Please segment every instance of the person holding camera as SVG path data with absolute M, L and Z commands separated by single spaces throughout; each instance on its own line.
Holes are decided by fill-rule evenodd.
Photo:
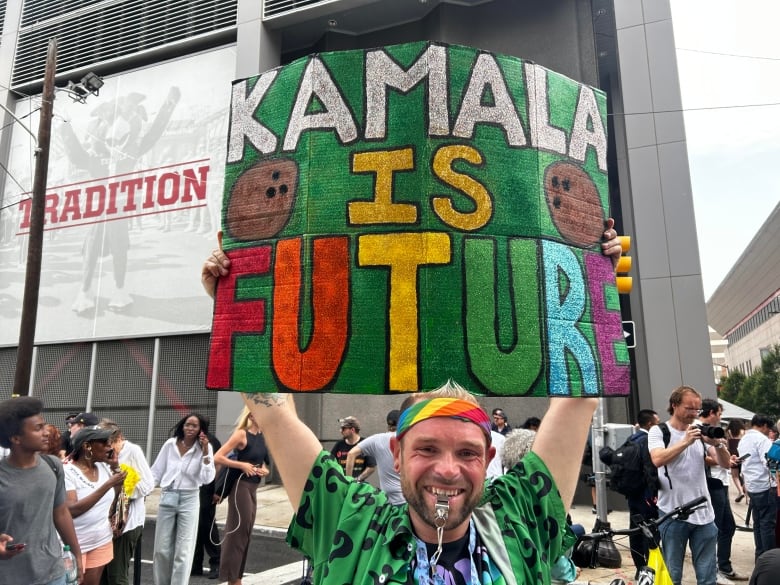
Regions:
M 225 536 L 222 546 L 219 575 L 220 581 L 227 581 L 229 585 L 241 585 L 257 509 L 257 489 L 261 479 L 269 474 L 269 455 L 261 429 L 246 406 L 236 422 L 236 428 L 230 437 L 215 454 L 215 460 L 218 465 L 240 470 L 241 475 L 230 490 L 228 514 L 224 532 Z M 232 459 L 227 456 L 235 450 L 236 458 Z M 215 494 L 219 497 L 224 497 L 228 494 Z
M 734 570 L 731 563 L 732 540 L 736 530 L 736 525 L 730 504 L 728 492 L 730 469 L 737 465 L 737 456 L 730 454 L 731 465 L 729 469 L 724 468 L 719 465 L 715 447 L 708 445 L 706 461 L 706 481 L 715 516 L 715 524 L 718 530 L 717 545 L 717 563 L 718 567 L 717 584 L 722 585 L 731 585 L 732 580 L 747 580 L 747 576 L 741 575 Z M 702 411 L 699 417 L 699 422 L 706 428 L 711 428 L 716 435 L 721 426 L 721 419 L 723 408 L 717 400 L 705 398 L 702 402 Z
M 681 386 L 673 391 L 669 399 L 668 413 L 672 416 L 666 423 L 652 427 L 649 432 L 648 447 L 653 464 L 658 468 L 658 502 L 659 515 L 663 515 L 696 498 L 708 494 L 705 470 L 705 457 L 707 445 L 715 447 L 714 454 L 717 464 L 726 469 L 730 468 L 731 462 L 721 428 L 721 438 L 713 438 L 713 427 L 703 427 L 696 421 L 702 410 L 702 397 L 696 390 L 688 386 Z M 715 585 L 717 581 L 716 546 L 718 533 L 713 507 L 708 499 L 706 504 L 697 509 L 685 521 L 679 518 L 665 522 L 660 528 L 662 547 L 668 568 L 674 584 L 681 585 L 685 550 L 690 542 L 693 564 L 698 584 L 703 585 Z

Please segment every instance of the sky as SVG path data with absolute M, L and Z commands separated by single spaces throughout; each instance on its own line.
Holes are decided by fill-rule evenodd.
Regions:
M 780 200 L 780 29 L 780 0 L 671 0 L 673 22 L 684 114 L 705 299 L 714 292 Z

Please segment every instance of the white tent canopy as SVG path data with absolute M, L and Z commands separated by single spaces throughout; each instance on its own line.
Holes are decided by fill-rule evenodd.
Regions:
M 719 398 L 718 401 L 723 407 L 722 418 L 723 420 L 740 419 L 749 421 L 754 417 L 754 413 L 727 401 Z

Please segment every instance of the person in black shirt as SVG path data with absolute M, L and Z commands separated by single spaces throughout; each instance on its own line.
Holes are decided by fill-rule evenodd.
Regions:
M 241 477 L 233 484 L 229 497 L 228 516 L 224 531 L 225 537 L 223 542 L 219 573 L 220 580 L 227 581 L 229 585 L 240 585 L 245 566 L 257 509 L 256 492 L 261 479 L 270 473 L 268 466 L 270 462 L 268 452 L 262 431 L 246 406 L 237 420 L 236 428 L 231 436 L 215 455 L 215 464 L 241 470 Z M 235 460 L 228 457 L 231 451 L 235 451 Z
M 359 433 L 360 429 L 360 422 L 353 416 L 348 416 L 339 420 L 342 439 L 336 442 L 331 451 L 332 456 L 336 458 L 342 468 L 346 472 L 347 456 L 350 450 L 362 440 L 362 438 Z M 370 475 L 377 464 L 372 456 L 361 455 L 355 459 L 352 472 L 352 477 L 357 478 L 362 473 L 367 470 L 371 470 L 365 475 Z
M 215 480 L 209 483 L 201 485 L 199 489 L 200 505 L 198 529 L 191 575 L 198 576 L 203 575 L 204 551 L 209 559 L 208 579 L 217 579 L 219 575 L 219 570 L 221 551 L 219 531 L 215 521 L 216 507 L 219 498 L 215 494 Z M 215 454 L 223 446 L 217 437 L 211 433 L 206 434 Z

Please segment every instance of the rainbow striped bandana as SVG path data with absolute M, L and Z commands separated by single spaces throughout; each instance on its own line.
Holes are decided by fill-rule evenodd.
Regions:
M 435 417 L 447 417 L 474 423 L 479 426 L 485 435 L 490 445 L 491 441 L 491 423 L 487 415 L 479 406 L 464 400 L 453 398 L 432 398 L 415 403 L 401 414 L 398 424 L 396 434 L 399 440 L 411 427 L 420 422 Z

